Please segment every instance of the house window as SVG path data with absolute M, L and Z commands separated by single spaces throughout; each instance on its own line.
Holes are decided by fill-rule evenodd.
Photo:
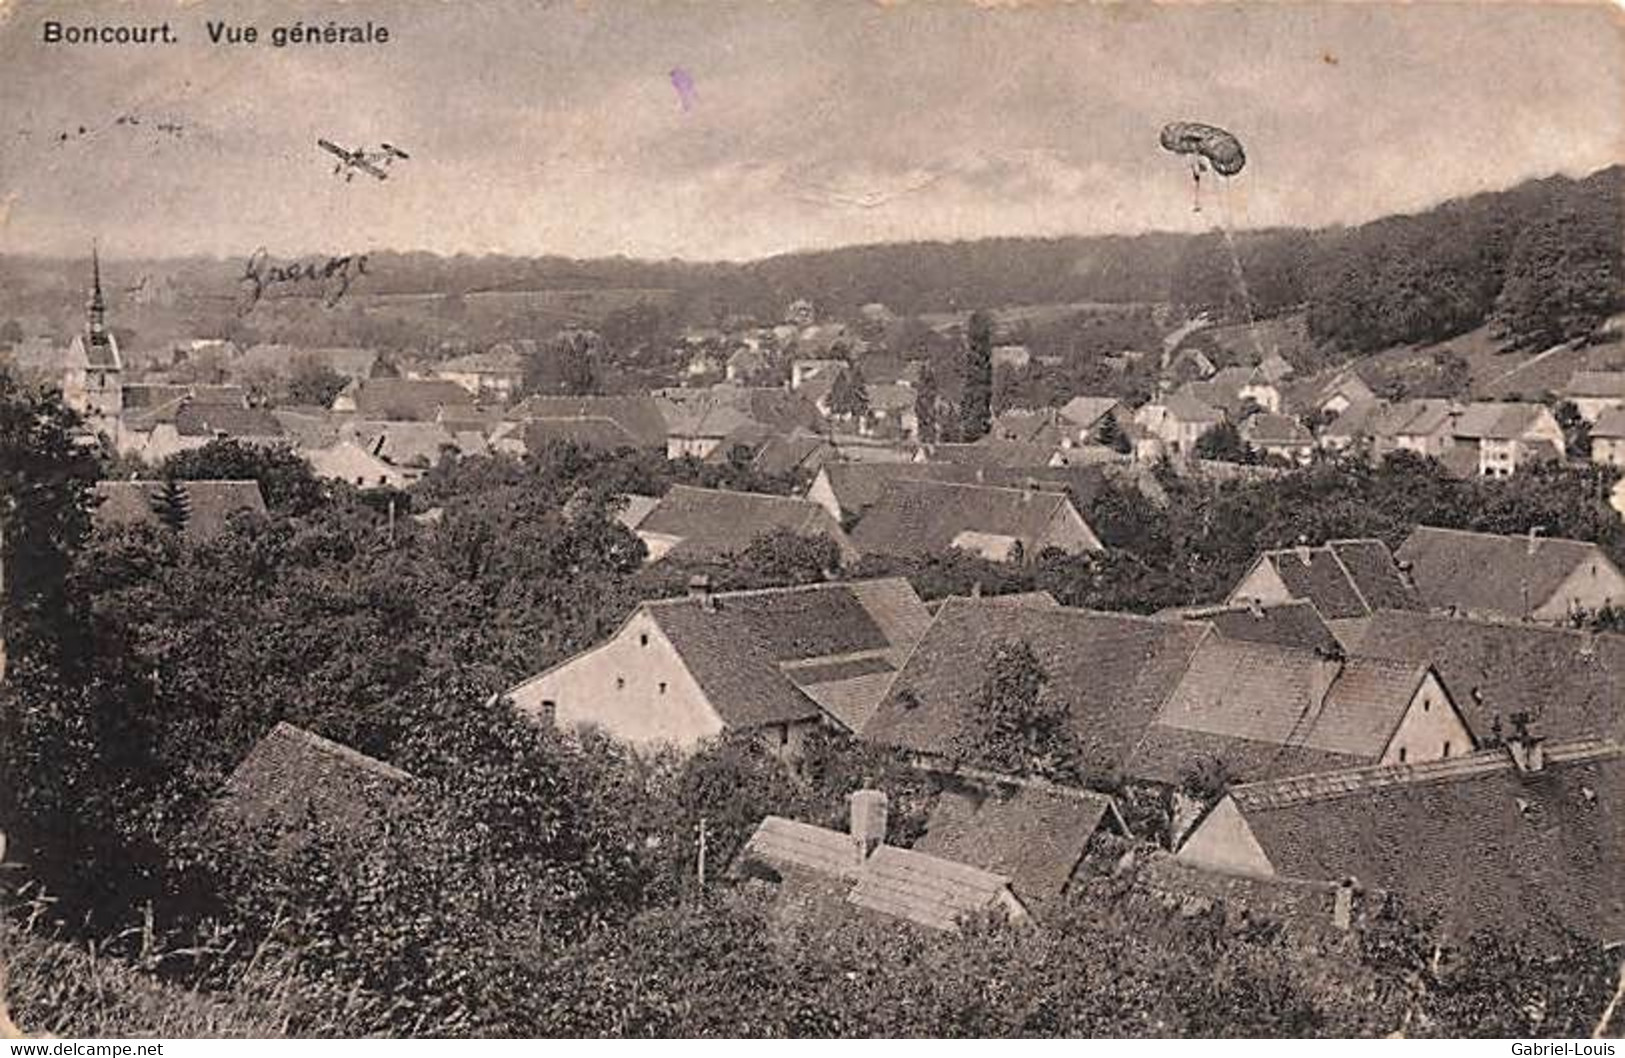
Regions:
M 621 690 L 625 688 L 626 682 L 625 678 L 621 676 L 616 676 L 616 689 Z
M 1402 763 L 1406 761 L 1407 755 L 1407 747 L 1400 747 L 1398 755 L 1398 760 Z
M 557 704 L 555 700 L 546 699 L 541 702 L 541 715 L 544 720 L 549 723 L 553 723 L 555 719 Z
M 667 690 L 667 684 L 664 680 L 658 683 L 658 694 L 664 695 Z
M 1443 744 L 1442 757 L 1447 758 L 1451 756 L 1451 744 L 1449 740 L 1445 740 Z
M 1424 712 L 1429 711 L 1431 706 L 1431 696 L 1424 696 L 1422 701 Z
M 789 741 L 789 728 L 788 724 L 779 725 L 777 733 L 779 744 L 782 747 L 787 745 Z
M 649 636 L 646 632 L 640 634 L 640 646 L 647 647 L 649 643 Z

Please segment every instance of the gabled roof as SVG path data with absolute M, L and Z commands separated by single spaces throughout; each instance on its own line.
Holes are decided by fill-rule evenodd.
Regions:
M 756 538 L 778 529 L 804 535 L 823 535 L 836 541 L 846 558 L 855 554 L 846 534 L 821 506 L 801 498 L 673 485 L 640 526 L 640 532 L 678 540 L 667 555 L 678 558 L 706 558 L 744 551 Z
M 860 845 L 850 834 L 771 815 L 764 818 L 745 845 L 742 855 L 782 870 L 804 870 L 835 878 L 855 880 L 864 862 Z
M 458 439 L 437 422 L 393 421 L 360 421 L 353 423 L 351 428 L 356 441 L 369 453 L 396 467 L 431 468 L 438 464 L 444 449 L 460 450 Z
M 1556 738 L 1591 736 L 1625 737 L 1625 637 L 1581 632 L 1528 624 L 1496 623 L 1412 612 L 1380 611 L 1374 615 L 1352 653 L 1362 657 L 1377 657 L 1433 666 L 1477 740 L 1488 739 L 1497 716 L 1509 731 L 1513 713 L 1529 713 L 1536 732 Z
M 686 597 L 643 604 L 728 727 L 745 728 L 817 717 L 825 709 L 820 698 L 828 695 L 847 716 L 835 715 L 844 723 L 867 715 L 930 620 L 912 587 L 900 577 L 877 580 L 714 594 L 711 605 Z
M 1317 547 L 1302 546 L 1264 551 L 1255 564 L 1267 564 L 1273 569 L 1293 599 L 1312 602 L 1326 621 L 1364 617 L 1380 606 L 1419 608 L 1421 603 L 1406 583 L 1385 544 L 1376 540 L 1332 541 Z
M 187 399 L 175 412 L 174 419 L 176 430 L 181 436 L 198 437 L 213 437 L 220 436 L 246 438 L 280 437 L 284 435 L 282 424 L 273 413 L 261 408 L 250 408 L 228 403 L 204 403 Z
M 181 483 L 186 513 L 183 530 L 188 537 L 197 540 L 211 539 L 224 531 L 231 516 L 243 511 L 264 515 L 266 510 L 259 484 L 256 480 L 227 480 L 223 481 L 190 481 Z M 162 525 L 157 509 L 166 488 L 162 481 L 101 481 L 95 485 L 96 506 L 93 522 L 99 527 L 137 524 Z
M 1224 412 L 1189 392 L 1181 391 L 1171 395 L 1161 402 L 1165 414 L 1177 420 L 1188 423 L 1217 423 L 1223 421 L 1225 417 Z
M 1566 397 L 1625 399 L 1625 371 L 1601 371 L 1579 370 L 1574 373 L 1562 392 Z
M 1010 882 L 1007 877 L 912 850 L 882 845 L 869 856 L 847 901 L 856 906 L 910 921 L 929 928 L 944 931 L 955 930 L 961 917 L 998 908 Z
M 1242 425 L 1241 432 L 1243 439 L 1255 445 L 1293 445 L 1305 446 L 1313 444 L 1313 436 L 1300 422 L 1289 416 L 1265 412 L 1252 416 Z
M 913 849 L 1011 878 L 1013 893 L 1028 907 L 1048 904 L 1061 897 L 1084 854 L 1086 845 L 1109 813 L 1114 813 L 1111 799 L 1102 794 L 1036 782 L 992 783 L 942 791 L 931 813 L 923 836 L 915 842 Z
M 569 443 L 585 448 L 597 448 L 611 451 L 625 447 L 638 447 L 636 438 L 616 421 L 605 416 L 555 419 L 533 418 L 524 422 L 524 439 L 527 450 L 534 453 L 548 443 Z
M 1606 943 L 1625 937 L 1625 753 L 1614 743 L 1585 741 L 1545 746 L 1546 765 L 1539 773 L 1521 774 L 1503 748 L 1422 764 L 1382 766 L 1236 787 L 1229 794 L 1277 876 L 1334 881 L 1352 877 L 1361 886 L 1399 894 L 1413 911 L 1438 916 L 1446 932 L 1459 937 L 1481 928 L 1547 939 L 1569 930 Z
M 614 421 L 637 442 L 638 447 L 665 447 L 668 430 L 667 420 L 655 399 L 646 395 L 632 396 L 594 396 L 574 397 L 530 396 L 508 411 L 507 416 L 510 420 L 541 419 L 602 418 Z
M 1497 614 L 1520 620 L 1548 602 L 1576 569 L 1592 561 L 1609 563 L 1599 546 L 1581 541 L 1547 537 L 1507 536 L 1425 526 L 1416 527 L 1395 555 L 1399 561 L 1410 563 L 1410 573 L 1422 602 L 1431 608 L 1481 614 Z
M 1174 616 L 1189 620 L 1206 622 L 1222 637 L 1238 641 L 1273 644 L 1334 653 L 1340 650 L 1339 642 L 1312 603 L 1305 601 L 1269 604 L 1246 604 L 1192 608 L 1175 612 Z
M 862 734 L 869 740 L 927 754 L 946 755 L 986 679 L 986 660 L 995 644 L 1014 638 L 1027 643 L 1048 675 L 1050 690 L 1068 703 L 1088 765 L 1105 770 L 1121 767 L 1164 701 L 1172 693 L 1206 629 L 1196 625 L 1076 609 L 989 605 L 972 599 L 945 602 Z
M 1618 439 L 1625 438 L 1625 407 L 1612 407 L 1604 410 L 1598 417 L 1591 429 L 1591 436 L 1595 439 Z
M 1071 508 L 1071 500 L 1061 492 L 920 480 L 898 479 L 885 485 L 879 498 L 863 515 L 853 534 L 854 544 L 865 553 L 904 555 L 945 551 L 965 532 L 1005 537 L 1019 541 L 1029 556 L 1035 554 L 1041 538 L 1056 516 Z
M 1310 650 L 1210 637 L 1201 644 L 1174 693 L 1164 705 L 1129 767 L 1138 777 L 1176 783 L 1200 755 L 1224 761 L 1233 775 L 1254 779 L 1298 770 L 1370 764 L 1381 758 L 1425 675 L 1424 666 L 1366 658 L 1342 663 Z
M 440 379 L 370 378 L 353 384 L 348 392 L 355 404 L 356 413 L 366 417 L 382 420 L 434 421 L 442 407 L 466 405 L 469 392 L 456 383 Z
M 835 448 L 826 438 L 811 434 L 784 435 L 774 434 L 768 438 L 758 450 L 752 461 L 752 468 L 763 474 L 785 474 L 802 470 L 815 472 L 823 466 L 835 452 Z
M 1108 414 L 1121 406 L 1121 402 L 1116 398 L 1105 396 L 1076 396 L 1060 408 L 1060 416 L 1077 427 L 1086 429 L 1092 427 Z
M 1046 466 L 1059 449 L 1053 445 L 1032 444 L 1001 440 L 990 437 L 974 443 L 931 443 L 921 447 L 930 462 L 955 463 L 976 467 L 993 468 L 1040 468 Z
M 370 833 L 379 816 L 398 804 L 413 777 L 408 772 L 285 722 L 280 722 L 258 742 L 225 782 L 215 810 L 247 826 L 269 826 L 286 840 L 307 837 L 313 824 L 339 837 L 360 837 Z
M 1034 410 L 1011 409 L 999 414 L 993 421 L 990 436 L 1001 441 L 1026 444 L 1036 444 L 1051 448 L 1059 446 L 1061 439 L 1070 433 L 1070 428 L 1060 421 L 1058 412 L 1053 407 Z
M 1461 439 L 1509 440 L 1522 438 L 1525 434 L 1543 414 L 1549 414 L 1542 405 L 1525 402 L 1475 402 L 1464 407 L 1456 418 L 1453 427 L 1453 434 Z

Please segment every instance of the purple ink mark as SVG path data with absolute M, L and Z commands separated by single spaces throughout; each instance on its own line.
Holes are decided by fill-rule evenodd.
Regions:
M 690 110 L 697 101 L 697 93 L 692 76 L 684 68 L 678 67 L 670 71 L 670 80 L 678 95 L 681 108 L 686 112 Z

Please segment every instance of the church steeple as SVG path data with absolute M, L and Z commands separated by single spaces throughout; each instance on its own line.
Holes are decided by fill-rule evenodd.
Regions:
M 105 320 L 106 305 L 100 281 L 99 264 L 99 247 L 93 240 L 93 287 L 91 297 L 87 306 L 88 316 L 88 339 L 92 345 L 107 345 L 107 335 Z

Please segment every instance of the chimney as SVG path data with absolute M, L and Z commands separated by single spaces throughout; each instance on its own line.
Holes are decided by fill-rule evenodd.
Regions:
M 850 816 L 849 832 L 861 851 L 862 857 L 866 858 L 879 846 L 884 843 L 888 820 L 888 796 L 880 790 L 865 788 L 856 791 L 849 795 Z
M 1334 896 L 1333 923 L 1336 929 L 1347 931 L 1352 927 L 1353 907 L 1356 885 L 1356 879 L 1347 876 L 1339 884 Z
M 707 574 L 695 574 L 688 580 L 688 597 L 700 604 L 701 608 L 707 611 L 714 611 L 716 607 L 716 600 L 711 580 Z
M 1506 745 L 1518 772 L 1522 775 L 1538 774 L 1544 770 L 1544 737 L 1531 735 L 1529 731 L 1529 714 L 1524 712 L 1512 714 L 1514 734 L 1506 740 Z

